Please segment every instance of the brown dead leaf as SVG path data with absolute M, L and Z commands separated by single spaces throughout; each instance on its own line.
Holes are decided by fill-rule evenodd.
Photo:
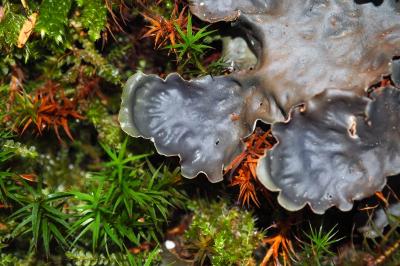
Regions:
M 2 21 L 5 16 L 5 10 L 3 6 L 0 6 L 0 23 Z
M 28 173 L 26 174 L 22 174 L 18 175 L 23 179 L 31 182 L 37 182 L 38 178 L 36 174 L 32 173 Z
M 39 13 L 33 13 L 26 19 L 19 34 L 17 45 L 18 48 L 22 48 L 25 44 L 29 38 L 35 26 L 38 14 Z
M 21 3 L 25 9 L 28 9 L 28 6 L 26 0 L 21 0 Z

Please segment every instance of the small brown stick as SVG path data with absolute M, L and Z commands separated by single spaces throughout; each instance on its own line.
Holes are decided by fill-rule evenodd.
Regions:
M 380 256 L 375 260 L 375 264 L 378 265 L 379 265 L 385 262 L 400 246 L 400 239 L 396 241 L 392 246 L 385 250 L 384 254 Z

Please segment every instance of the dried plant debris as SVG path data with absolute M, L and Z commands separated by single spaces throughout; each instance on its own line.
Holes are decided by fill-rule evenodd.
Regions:
M 255 0 L 225 1 L 193 0 L 191 4 L 191 11 L 200 18 L 210 22 L 234 20 L 257 58 L 257 63 L 253 70 L 244 69 L 225 76 L 213 77 L 209 76 L 186 81 L 173 73 L 164 80 L 152 75 L 137 74 L 129 80 L 125 88 L 120 115 L 121 126 L 128 134 L 153 139 L 160 154 L 180 156 L 183 175 L 190 178 L 203 171 L 213 183 L 222 180 L 222 170 L 245 148 L 241 140 L 250 134 L 257 119 L 270 124 L 280 143 L 263 159 L 258 171 L 261 179 L 268 188 L 280 191 L 280 203 L 289 210 L 296 210 L 308 203 L 315 212 L 322 213 L 331 206 L 337 206 L 342 210 L 350 210 L 353 200 L 368 196 L 383 187 L 387 175 L 399 172 L 398 146 L 392 143 L 399 138 L 398 121 L 394 111 L 399 111 L 398 91 L 392 87 L 376 91 L 370 100 L 365 91 L 384 76 L 391 73 L 390 64 L 393 57 L 400 54 L 400 4 L 394 0 L 386 1 L 377 6 L 372 3 L 359 5 L 352 1 L 299 1 Z M 398 84 L 398 74 L 393 73 L 394 84 Z M 270 156 L 280 156 L 280 161 L 272 160 Z M 397 61 L 393 61 L 391 69 L 396 70 Z M 298 104 L 304 104 L 305 110 L 299 109 Z
M 400 219 L 400 203 L 392 203 L 387 209 L 381 208 L 378 209 L 375 213 L 372 220 L 370 220 L 368 224 L 360 228 L 359 229 L 360 232 L 364 234 L 364 236 L 370 238 L 374 238 L 379 237 L 383 235 L 383 230 L 389 225 L 391 220 L 396 219 Z
M 35 26 L 38 14 L 39 13 L 32 13 L 25 21 L 19 34 L 17 45 L 18 48 L 22 48 L 25 44 L 29 38 Z
M 229 66 L 231 71 L 245 70 L 249 70 L 254 68 L 257 63 L 257 59 L 254 54 L 249 48 L 249 47 L 244 39 L 240 37 L 230 38 L 232 37 L 225 37 L 221 40 L 223 41 L 223 46 L 222 57 Z
M 258 163 L 257 174 L 259 179 L 269 190 L 280 191 L 278 198 L 279 203 L 288 210 L 299 210 L 308 203 L 315 213 L 324 213 L 330 206 L 335 206 L 344 211 L 350 210 L 353 206 L 352 201 L 367 197 L 382 189 L 386 182 L 386 177 L 400 172 L 400 145 L 397 140 L 400 139 L 400 132 L 397 127 L 400 123 L 400 90 L 393 87 L 379 89 L 373 93 L 372 98 L 360 97 L 352 92 L 337 90 L 328 90 L 308 101 L 303 106 L 295 107 L 288 122 L 275 123 L 272 127 L 272 131 L 278 142 L 276 146 Z

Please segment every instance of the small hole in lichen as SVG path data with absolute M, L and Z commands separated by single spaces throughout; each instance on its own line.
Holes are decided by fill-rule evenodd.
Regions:
M 305 104 L 301 104 L 299 107 L 300 114 L 301 113 L 305 113 L 307 108 L 306 109 L 306 105 Z
M 357 124 L 355 118 L 356 117 L 351 117 L 350 120 L 350 128 L 349 126 L 348 130 L 350 137 L 355 138 L 357 137 L 357 130 L 356 128 Z
M 215 143 L 215 145 L 218 145 L 220 141 L 218 139 Z

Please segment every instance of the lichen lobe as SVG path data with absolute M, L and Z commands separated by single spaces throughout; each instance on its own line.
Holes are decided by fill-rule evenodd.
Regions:
M 132 78 L 125 89 L 120 115 L 120 122 L 124 130 L 131 136 L 149 138 L 154 142 L 159 153 L 170 156 L 177 155 L 181 158 L 182 173 L 185 177 L 192 178 L 201 172 L 205 173 L 211 182 L 221 181 L 223 166 L 228 164 L 242 149 L 241 139 L 252 131 L 253 120 L 249 124 L 244 117 L 238 116 L 243 108 L 243 91 L 239 83 L 233 79 L 220 77 L 213 78 L 209 76 L 188 82 L 184 80 L 177 74 L 171 74 L 165 80 L 153 75 L 139 74 L 138 78 Z
M 389 64 L 393 56 L 400 53 L 400 14 L 391 1 L 385 1 L 381 6 L 375 6 L 371 3 L 359 5 L 351 1 L 257 1 L 243 0 L 232 3 L 221 0 L 211 1 L 196 0 L 192 2 L 192 11 L 202 19 L 212 21 L 216 16 L 222 20 L 224 16 L 229 17 L 230 12 L 241 10 L 237 23 L 244 31 L 250 43 L 255 43 L 253 48 L 257 50 L 259 64 L 255 72 L 250 74 L 263 79 L 263 87 L 277 99 L 277 103 L 287 112 L 295 105 L 307 100 L 329 88 L 336 88 L 355 91 L 361 96 L 368 87 L 380 80 L 381 76 L 390 73 Z M 247 7 L 251 5 L 257 8 L 257 12 Z M 217 9 L 218 5 L 224 5 L 224 9 Z M 208 12 L 196 12 L 207 8 Z
M 288 210 L 297 210 L 308 203 L 315 212 L 322 213 L 331 206 L 337 206 L 342 210 L 351 209 L 353 200 L 363 198 L 382 188 L 386 175 L 398 172 L 398 145 L 388 145 L 388 140 L 395 141 L 399 138 L 397 126 L 398 91 L 392 87 L 378 90 L 372 95 L 372 99 L 365 97 L 365 90 L 390 72 L 389 63 L 393 56 L 400 53 L 400 20 L 399 5 L 392 1 L 386 1 L 378 7 L 370 3 L 359 6 L 352 1 L 328 1 L 224 0 L 193 0 L 190 9 L 202 19 L 211 22 L 236 20 L 258 58 L 255 70 L 245 70 L 225 76 L 207 77 L 185 81 L 176 74 L 171 74 L 166 80 L 141 74 L 128 83 L 124 93 L 120 117 L 121 126 L 128 134 L 152 139 L 161 154 L 180 156 L 183 175 L 190 178 L 203 171 L 213 183 L 222 180 L 222 170 L 242 149 L 241 139 L 251 132 L 257 119 L 271 124 L 279 143 L 260 163 L 258 168 L 260 179 L 268 189 L 280 191 L 279 202 Z M 400 84 L 398 71 L 391 76 L 395 84 Z M 304 103 L 305 111 L 292 107 Z M 280 122 L 286 118 L 291 118 L 287 123 Z M 392 68 L 399 65 L 394 61 Z M 378 131 L 384 137 L 377 136 Z
M 258 178 L 269 189 L 280 192 L 278 200 L 283 207 L 293 211 L 298 210 L 308 204 L 315 213 L 323 213 L 332 206 L 336 206 L 343 211 L 349 211 L 353 205 L 353 200 L 358 200 L 369 196 L 382 189 L 386 182 L 386 176 L 400 173 L 400 146 L 397 141 L 400 137 L 400 130 L 398 126 L 400 122 L 400 91 L 395 87 L 379 88 L 372 95 L 372 99 L 358 96 L 354 93 L 337 90 L 330 90 L 318 95 L 305 103 L 305 108 L 295 107 L 291 113 L 291 119 L 285 123 L 277 123 L 272 126 L 272 132 L 279 142 L 260 162 L 257 169 Z

